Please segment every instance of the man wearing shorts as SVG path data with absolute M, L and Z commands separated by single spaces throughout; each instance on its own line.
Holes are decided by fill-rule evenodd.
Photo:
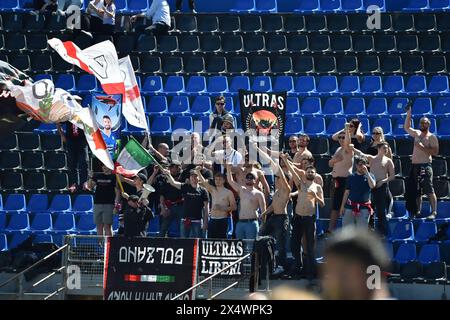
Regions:
M 112 236 L 113 211 L 114 209 L 115 203 L 119 203 L 120 199 L 120 192 L 116 184 L 116 177 L 108 167 L 102 165 L 102 173 L 95 173 L 88 181 L 89 187 L 94 190 L 94 222 L 97 228 L 97 235 L 102 236 Z

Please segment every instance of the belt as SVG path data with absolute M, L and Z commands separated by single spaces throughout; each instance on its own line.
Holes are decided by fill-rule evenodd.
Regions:
M 251 222 L 256 221 L 259 219 L 241 219 L 237 222 Z
M 215 217 L 211 216 L 208 218 L 215 220 L 228 219 L 228 217 Z
M 189 220 L 192 222 L 201 222 L 201 219 L 197 220 L 195 220 L 187 218 L 183 218 L 180 220 L 184 221 Z

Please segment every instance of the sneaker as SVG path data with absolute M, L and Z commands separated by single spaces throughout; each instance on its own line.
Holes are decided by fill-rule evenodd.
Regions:
M 275 276 L 282 274 L 284 272 L 284 268 L 282 266 L 278 266 L 273 270 L 272 275 Z
M 393 214 L 392 213 L 388 213 L 387 215 L 386 213 L 386 218 L 388 219 L 392 219 L 393 218 Z
M 435 211 L 431 213 L 426 219 L 428 220 L 432 220 L 436 219 L 437 215 L 437 214 Z

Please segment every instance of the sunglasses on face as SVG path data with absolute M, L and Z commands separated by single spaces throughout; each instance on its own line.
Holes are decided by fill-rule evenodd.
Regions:
M 338 137 L 339 140 L 344 140 L 346 138 L 344 137 Z
M 354 128 L 354 125 L 349 125 L 350 128 Z
M 218 102 L 217 104 L 216 102 L 216 105 L 220 105 L 221 106 L 225 105 L 225 103 Z
M 296 143 L 298 141 L 292 140 L 290 141 L 288 142 L 290 143 Z
M 381 133 L 379 132 L 372 132 L 373 135 L 381 135 Z
M 246 177 L 246 180 L 255 180 L 255 177 L 251 177 L 250 176 Z

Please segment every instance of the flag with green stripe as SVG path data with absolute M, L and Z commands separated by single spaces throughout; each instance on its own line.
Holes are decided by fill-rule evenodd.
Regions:
M 158 163 L 149 152 L 133 137 L 131 138 L 120 153 L 117 160 L 116 172 L 125 176 L 132 176 L 136 175 L 139 171 L 151 164 Z

